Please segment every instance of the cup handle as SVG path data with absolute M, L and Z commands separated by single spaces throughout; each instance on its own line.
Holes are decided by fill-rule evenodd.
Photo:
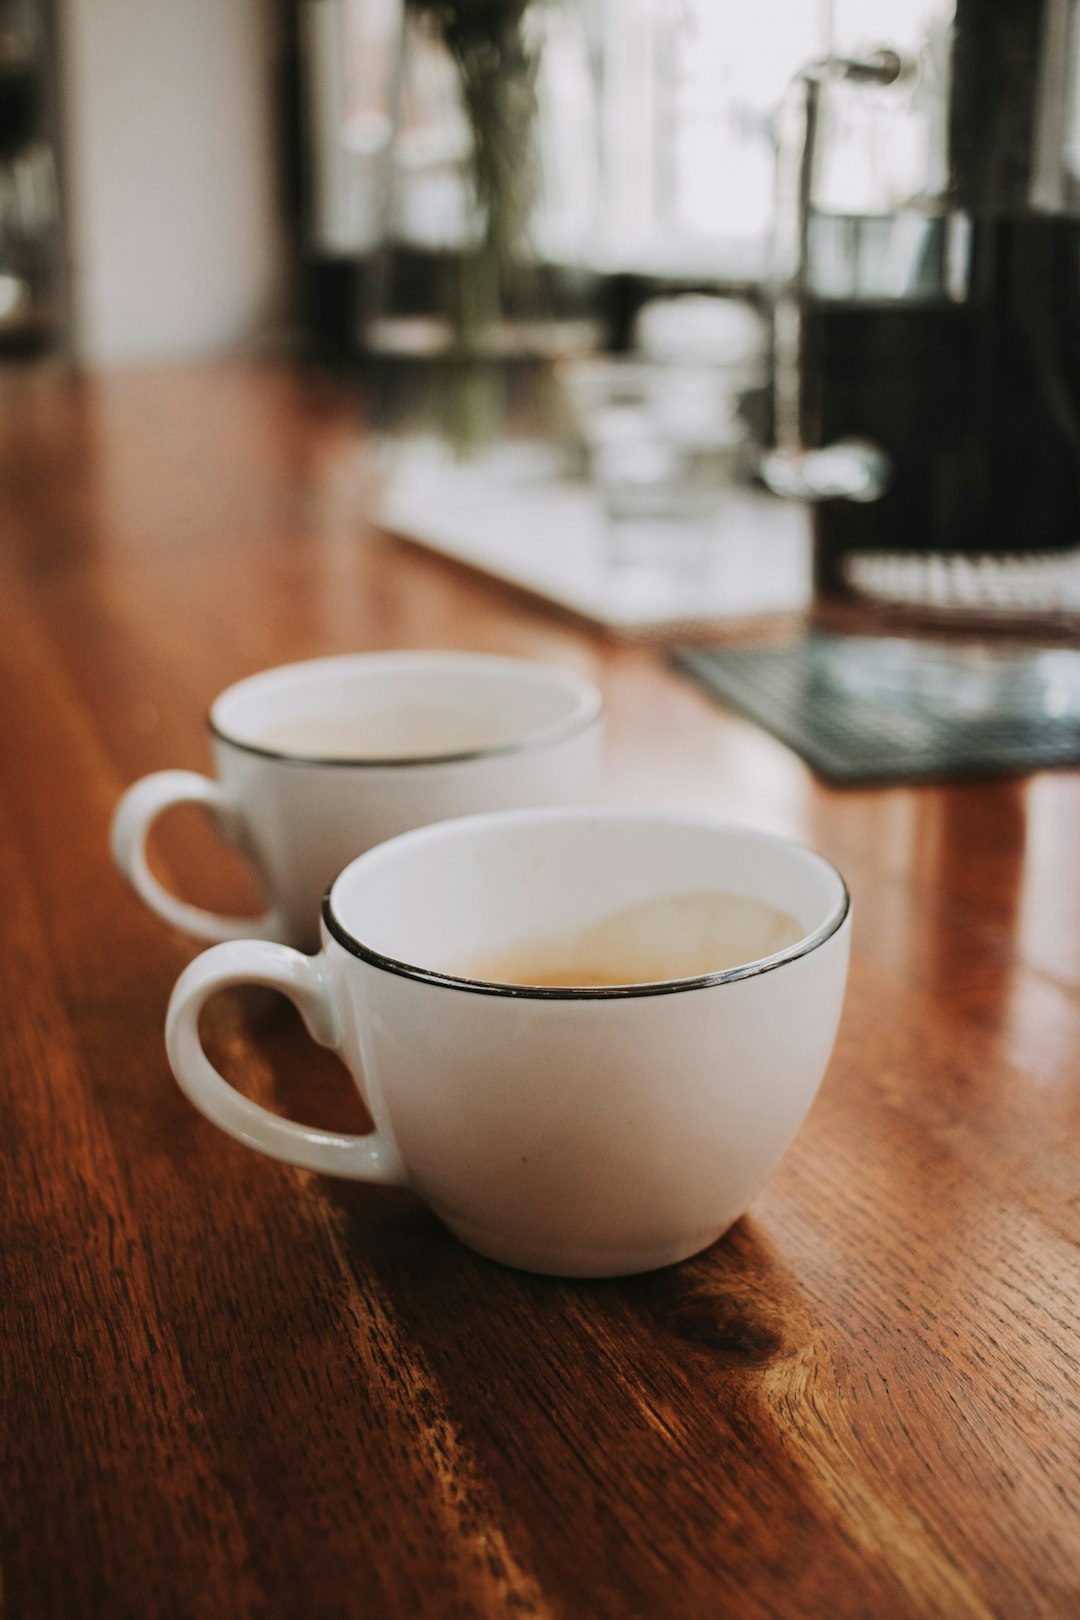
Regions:
M 172 1070 L 182 1090 L 201 1112 L 227 1134 L 256 1151 L 306 1170 L 373 1182 L 408 1185 L 395 1144 L 379 1130 L 363 1136 L 319 1130 L 284 1118 L 238 1093 L 210 1062 L 202 1047 L 198 1029 L 199 1014 L 206 1001 L 220 989 L 241 984 L 257 985 L 283 992 L 297 1007 L 313 1040 L 333 1050 L 340 1046 L 339 1029 L 323 956 L 310 957 L 284 945 L 258 940 L 239 940 L 216 945 L 187 966 L 174 987 L 166 1018 L 166 1046 Z
M 281 938 L 286 924 L 280 913 L 270 909 L 260 918 L 228 918 L 184 902 L 165 889 L 151 873 L 146 856 L 146 839 L 151 824 L 164 809 L 183 803 L 197 803 L 215 812 L 221 827 L 227 829 L 236 822 L 236 813 L 218 782 L 184 769 L 157 772 L 138 781 L 124 793 L 114 814 L 111 831 L 111 850 L 118 867 L 147 906 L 166 921 L 199 940 L 216 943 L 237 938 Z

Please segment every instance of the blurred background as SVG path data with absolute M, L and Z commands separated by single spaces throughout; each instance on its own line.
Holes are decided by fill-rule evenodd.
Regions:
M 379 470 L 375 520 L 622 628 L 845 602 L 934 621 L 1071 623 L 1080 609 L 1080 32 L 1074 0 L 762 0 L 743 12 L 705 0 L 194 0 L 179 8 L 125 0 L 0 0 L 0 351 L 99 367 L 236 352 L 317 359 L 356 372 Z
M 390 232 L 418 251 L 452 247 L 463 217 L 453 175 L 466 139 L 451 64 L 434 36 L 402 43 L 407 9 L 400 0 L 191 0 L 180 8 L 129 0 L 4 0 L 0 7 L 0 256 L 5 340 L 13 345 L 29 339 L 96 364 L 200 353 L 299 332 L 342 350 L 362 348 L 366 268 Z M 773 216 L 778 110 L 790 79 L 806 62 L 887 42 L 916 53 L 946 30 L 953 7 L 939 0 L 764 0 L 738 19 L 709 0 L 557 0 L 544 6 L 539 119 L 546 196 L 541 248 L 583 259 L 609 280 L 613 319 L 648 288 L 707 284 L 754 290 L 765 280 Z M 834 207 L 871 183 L 872 156 L 852 126 L 827 177 Z M 933 140 L 931 106 L 904 141 Z M 875 118 L 854 96 L 840 114 L 850 122 Z

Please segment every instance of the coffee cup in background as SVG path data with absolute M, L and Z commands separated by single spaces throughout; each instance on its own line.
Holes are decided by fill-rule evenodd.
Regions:
M 165 1035 L 173 1072 L 194 1104 L 223 1130 L 259 1151 L 309 1170 L 411 1187 L 466 1244 L 491 1258 L 529 1270 L 582 1277 L 633 1273 L 676 1262 L 711 1244 L 745 1210 L 790 1143 L 810 1107 L 831 1053 L 844 993 L 850 934 L 848 891 L 834 867 L 805 848 L 768 835 L 703 820 L 604 810 L 526 810 L 468 817 L 406 833 L 359 857 L 338 876 L 323 906 L 321 951 L 313 957 L 262 940 L 236 941 L 208 950 L 184 971 L 171 998 Z M 275 988 L 294 1000 L 315 1040 L 338 1051 L 353 1076 L 376 1125 L 365 1137 L 320 1131 L 278 1116 L 238 1093 L 210 1064 L 198 1039 L 199 1010 L 217 990 L 241 983 Z M 577 987 L 561 982 L 559 955 L 588 981 Z M 510 959 L 514 981 L 483 977 Z M 680 917 L 696 931 L 691 956 Z
M 448 651 L 365 654 L 321 659 L 272 669 L 232 685 L 213 702 L 209 717 L 217 779 L 178 769 L 159 772 L 140 780 L 123 795 L 113 819 L 112 848 L 118 867 L 152 911 L 197 939 L 210 942 L 252 936 L 316 948 L 320 900 L 347 862 L 379 842 L 417 826 L 483 810 L 576 803 L 590 798 L 600 757 L 601 695 L 591 683 L 564 670 L 524 660 Z M 150 825 L 163 810 L 179 803 L 197 803 L 209 811 L 222 837 L 245 854 L 268 908 L 261 918 L 229 918 L 188 904 L 167 891 L 150 872 L 145 847 Z

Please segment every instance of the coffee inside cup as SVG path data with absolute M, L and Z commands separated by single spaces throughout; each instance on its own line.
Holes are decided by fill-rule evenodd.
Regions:
M 514 740 L 514 733 L 497 713 L 459 703 L 428 701 L 385 705 L 373 708 L 313 708 L 266 720 L 258 733 L 258 745 L 270 751 L 310 758 L 340 760 L 416 759 L 477 752 L 503 746 Z
M 476 956 L 452 970 L 461 976 L 493 983 L 584 988 L 664 982 L 713 974 L 772 956 L 798 942 L 806 932 L 794 916 L 756 897 L 721 891 L 702 890 L 664 896 L 621 907 L 584 926 L 524 940 L 496 952 Z
M 223 742 L 288 760 L 341 763 L 455 761 L 492 753 L 555 744 L 590 727 L 599 716 L 599 694 L 578 678 L 547 666 L 477 654 L 433 653 L 348 655 L 273 669 L 238 683 L 214 701 L 210 726 Z
M 579 989 L 661 985 L 729 973 L 746 978 L 761 962 L 786 962 L 846 916 L 847 895 L 834 870 L 818 857 L 769 836 L 708 821 L 596 810 L 544 810 L 473 816 L 415 830 L 370 852 L 339 875 L 326 904 L 329 930 L 361 956 L 409 976 L 437 978 L 572 996 Z

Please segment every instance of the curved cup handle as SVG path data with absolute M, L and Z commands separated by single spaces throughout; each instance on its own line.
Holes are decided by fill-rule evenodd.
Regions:
M 285 922 L 280 913 L 270 910 L 260 918 L 228 918 L 184 902 L 167 891 L 150 872 L 146 855 L 146 840 L 151 824 L 166 808 L 183 803 L 199 804 L 215 812 L 225 828 L 235 819 L 235 812 L 218 782 L 184 769 L 156 772 L 138 781 L 123 794 L 114 814 L 111 831 L 111 849 L 118 867 L 147 906 L 166 921 L 199 940 L 217 942 L 246 937 L 277 939 L 285 934 Z
M 296 1005 L 313 1040 L 334 1050 L 339 1046 L 338 1026 L 322 955 L 312 958 L 285 946 L 256 939 L 218 944 L 186 967 L 173 990 L 166 1021 L 166 1046 L 173 1074 L 192 1103 L 224 1132 L 258 1152 L 307 1170 L 368 1181 L 405 1185 L 406 1179 L 396 1148 L 379 1130 L 362 1136 L 318 1130 L 281 1117 L 237 1092 L 208 1060 L 201 1044 L 197 1023 L 202 1006 L 218 989 L 249 983 L 283 992 Z

